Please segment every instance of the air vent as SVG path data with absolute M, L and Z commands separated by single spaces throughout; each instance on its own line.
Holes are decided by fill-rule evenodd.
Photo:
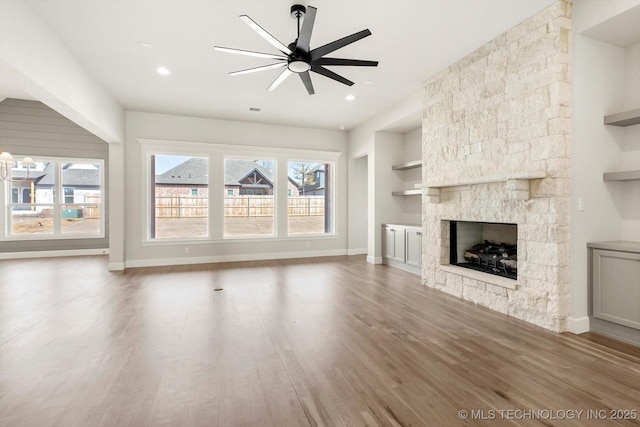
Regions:
M 254 112 L 259 112 L 262 110 L 259 108 L 255 107 L 251 107 L 250 106 L 249 111 Z

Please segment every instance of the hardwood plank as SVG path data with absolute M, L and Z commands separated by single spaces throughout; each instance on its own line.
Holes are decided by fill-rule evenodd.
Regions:
M 638 419 L 618 421 L 581 418 L 560 420 L 499 418 L 484 420 L 458 419 L 458 411 L 553 410 L 640 410 L 640 349 L 594 334 L 556 334 L 422 286 L 417 276 L 385 266 L 367 264 L 363 256 L 354 256 L 131 269 L 121 273 L 108 273 L 106 257 L 86 257 L 0 261 L 0 426 L 151 426 L 165 424 L 191 426 L 369 426 L 544 425 L 571 426 L 640 425 Z

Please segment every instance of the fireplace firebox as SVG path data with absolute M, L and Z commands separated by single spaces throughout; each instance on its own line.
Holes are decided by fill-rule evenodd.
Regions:
M 516 280 L 517 276 L 517 239 L 518 233 L 517 224 L 461 221 L 450 221 L 450 264 Z

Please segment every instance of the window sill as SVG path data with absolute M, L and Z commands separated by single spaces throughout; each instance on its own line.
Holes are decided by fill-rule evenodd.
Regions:
M 185 244 L 193 245 L 210 244 L 231 243 L 254 242 L 271 242 L 292 241 L 315 240 L 335 240 L 339 238 L 338 234 L 324 235 L 313 235 L 298 235 L 285 237 L 271 236 L 249 236 L 227 237 L 212 239 L 189 239 L 155 240 L 146 240 L 142 241 L 142 246 L 167 246 Z

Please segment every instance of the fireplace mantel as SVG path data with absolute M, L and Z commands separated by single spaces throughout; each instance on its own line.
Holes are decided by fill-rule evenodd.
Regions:
M 508 193 L 511 198 L 521 200 L 528 200 L 530 196 L 529 193 L 529 180 L 542 179 L 546 177 L 546 172 L 542 171 L 527 171 L 523 172 L 515 172 L 503 174 L 464 178 L 448 181 L 434 181 L 425 183 L 426 191 L 425 195 L 430 203 L 440 203 L 440 188 L 452 187 L 476 185 L 501 182 L 506 182 Z

